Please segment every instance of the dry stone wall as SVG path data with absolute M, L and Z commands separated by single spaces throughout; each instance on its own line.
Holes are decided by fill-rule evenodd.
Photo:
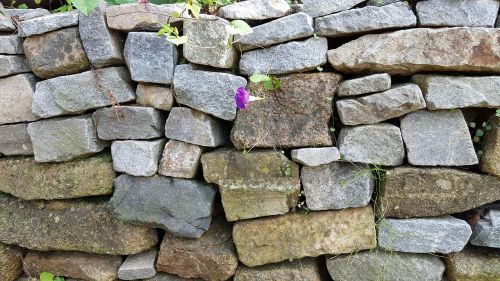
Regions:
M 247 0 L 233 3 L 193 19 L 181 3 L 160 5 L 145 3 L 108 6 L 104 1 L 88 16 L 76 11 L 52 14 L 42 9 L 24 10 L 7 8 L 0 10 L 0 280 L 27 281 L 47 272 L 73 280 L 106 281 L 118 280 L 353 281 L 500 281 L 500 37 L 499 0 L 433 0 L 404 2 L 395 0 L 303 0 L 303 4 L 290 5 L 286 0 Z M 187 42 L 179 47 L 156 34 L 169 20 L 187 36 Z M 231 35 L 228 25 L 234 19 L 249 22 L 254 32 L 248 35 Z M 270 75 L 274 90 L 248 78 L 255 73 Z

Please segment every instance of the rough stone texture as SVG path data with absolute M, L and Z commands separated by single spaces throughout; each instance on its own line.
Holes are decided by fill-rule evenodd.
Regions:
M 401 118 L 401 131 L 405 144 L 407 150 L 408 162 L 413 165 L 434 166 L 461 166 L 478 164 L 478 160 L 466 122 L 460 110 L 449 111 L 449 110 L 434 111 L 420 110 L 409 114 Z
M 419 25 L 422 26 L 434 27 L 453 26 L 487 27 L 494 27 L 497 16 L 500 3 L 494 0 L 478 0 L 474 1 L 460 0 L 430 0 L 417 3 L 416 10 L 419 20 Z
M 106 8 L 106 17 L 109 28 L 124 31 L 157 31 L 163 27 L 163 25 L 167 23 L 172 13 L 176 12 L 180 14 L 184 17 L 189 16 L 186 14 L 182 14 L 184 7 L 182 4 L 158 5 L 148 3 L 147 5 L 136 3 L 126 3 L 128 4 L 115 5 L 111 5 Z M 179 19 L 170 19 L 170 22 L 177 22 Z
M 18 19 L 19 21 L 23 21 L 33 19 L 39 17 L 40 17 L 52 14 L 47 10 L 42 8 L 30 9 L 24 9 L 11 8 L 4 10 L 6 14 L 19 18 Z
M 303 0 L 303 7 L 302 11 L 308 14 L 314 18 L 342 11 L 347 10 L 364 1 L 365 0 Z
M 301 164 L 307 166 L 317 166 L 330 163 L 336 161 L 340 159 L 340 155 L 338 149 L 335 147 L 325 147 L 323 148 L 307 148 L 295 149 L 291 151 L 291 157 L 293 161 Z
M 35 76 L 31 74 L 19 74 L 17 75 L 0 79 L 0 124 L 14 123 L 19 122 L 33 121 L 39 119 L 31 112 L 32 104 L 32 98 L 34 93 L 36 80 Z
M 342 163 L 337 162 L 316 167 L 302 167 L 301 176 L 307 207 L 312 210 L 317 210 L 340 209 L 366 206 L 370 202 L 375 184 L 375 180 L 371 174 L 369 167 L 350 163 Z
M 6 56 L 4 55 L 0 55 L 0 77 L 4 77 L 20 73 L 28 72 L 32 71 L 25 57 L 20 55 L 10 55 Z
M 115 190 L 113 196 L 110 201 L 110 207 L 115 217 L 121 220 L 135 224 L 164 229 L 175 235 L 190 238 L 198 238 L 208 229 L 210 224 L 216 190 L 211 186 L 199 181 L 173 178 L 169 178 L 157 175 L 150 177 L 135 177 L 127 175 L 121 175 L 115 181 Z
M 126 224 L 113 218 L 107 207 L 107 201 L 95 200 L 91 202 L 82 200 L 74 201 L 22 201 L 0 192 L 0 241 L 9 244 L 16 244 L 29 249 L 44 251 L 54 250 L 87 252 L 117 255 L 126 255 L 141 252 L 154 246 L 157 242 L 157 235 L 155 230 Z
M 118 271 L 118 277 L 122 280 L 133 280 L 150 278 L 155 276 L 157 272 L 156 273 L 155 264 L 158 251 L 154 248 L 144 252 L 133 255 L 128 256 L 125 261 L 120 267 Z
M 314 32 L 314 26 L 313 19 L 305 13 L 300 12 L 287 16 L 283 17 L 267 23 L 253 27 L 253 33 L 244 36 L 236 35 L 234 39 L 236 45 L 239 50 L 244 51 L 265 47 L 289 41 L 312 36 Z
M 199 146 L 175 140 L 169 140 L 164 149 L 162 157 L 160 161 L 158 173 L 165 176 L 180 178 L 194 178 L 198 173 L 200 162 L 200 158 L 203 152 L 203 148 Z
M 68 114 L 77 114 L 87 110 L 112 105 L 119 103 L 133 101 L 135 97 L 134 90 L 128 71 L 125 67 L 112 67 L 71 75 L 57 77 L 36 83 L 36 90 L 33 96 L 33 101 L 32 110 L 34 114 L 44 118 Z
M 285 147 L 332 146 L 332 141 L 328 125 L 332 117 L 333 110 L 331 100 L 338 85 L 341 80 L 341 76 L 333 73 L 315 73 L 313 74 L 297 74 L 281 77 L 282 84 L 280 89 L 270 92 L 265 90 L 262 85 L 249 84 L 249 89 L 254 95 L 264 97 L 266 99 L 251 103 L 247 109 L 238 111 L 237 117 L 231 133 L 231 140 L 237 149 L 242 149 L 254 147 Z
M 450 281 L 485 281 L 500 280 L 500 275 L 500 254 L 497 249 L 490 249 L 482 247 L 466 247 L 462 252 L 449 254 L 445 260 L 447 268 L 446 273 Z
M 0 32 L 12 32 L 16 31 L 16 27 L 11 19 L 12 18 L 8 15 L 4 15 L 3 13 L 1 14 L 0 15 Z M 4 10 L 3 6 L 4 5 L 0 6 L 2 8 L 2 12 Z
M 235 3 L 225 6 L 221 7 L 218 12 L 218 16 L 228 19 L 257 20 L 264 20 L 278 18 L 285 16 L 289 13 L 291 9 L 289 5 L 286 0 L 248 0 Z
M 411 80 L 421 88 L 427 103 L 427 108 L 431 110 L 448 109 L 452 109 L 468 107 L 481 107 L 496 108 L 500 107 L 500 93 L 491 89 L 496 89 L 500 88 L 500 77 L 496 76 L 469 77 L 461 76 L 428 75 L 414 75 Z
M 338 254 L 355 252 L 359 250 L 376 248 L 376 239 L 374 217 L 371 206 L 363 208 L 349 209 L 338 211 L 313 212 L 306 214 L 291 213 L 281 216 L 238 222 L 233 226 L 233 239 L 241 262 L 250 267 L 292 259 L 296 259 L 309 256 L 317 256 L 327 254 Z
M 204 280 L 226 280 L 233 276 L 238 266 L 238 260 L 235 248 L 231 238 L 231 225 L 226 222 L 221 218 L 215 219 L 209 230 L 197 240 L 177 237 L 167 233 L 164 237 L 162 242 L 157 264 L 158 270 L 179 275 L 185 278 L 201 278 Z
M 25 272 L 30 276 L 38 276 L 42 272 L 49 272 L 57 276 L 62 276 L 92 281 L 113 281 L 117 279 L 118 275 L 118 269 L 122 262 L 121 256 L 83 253 L 79 252 L 65 252 L 61 251 L 49 252 L 43 252 L 29 251 L 24 260 L 24 264 Z
M 388 280 L 409 281 L 421 280 L 432 281 L 441 281 L 445 268 L 443 261 L 437 256 L 422 254 L 391 252 L 380 250 L 358 252 L 351 255 L 344 255 L 327 258 L 326 262 L 328 270 L 333 280 L 354 281 Z
M 165 115 L 159 110 L 150 107 L 132 106 L 121 106 L 115 107 L 98 109 L 93 115 L 93 118 L 97 128 L 97 133 L 100 139 L 108 140 L 121 139 L 150 139 L 160 137 L 164 134 Z
M 158 170 L 158 163 L 166 141 L 165 140 L 143 141 L 127 140 L 125 141 L 114 141 L 111 146 L 111 152 L 113 159 L 113 167 L 115 171 L 124 173 L 135 176 L 153 176 Z
M 340 85 L 337 90 L 337 95 L 341 97 L 348 96 L 355 96 L 365 94 L 385 91 L 391 89 L 391 76 L 385 72 L 380 74 L 376 74 L 365 76 L 343 81 Z
M 14 125 L 6 125 L 0 126 L 0 155 L 12 156 L 19 155 L 33 155 L 33 150 L 30 137 L 27 131 L 27 124 L 16 124 Z
M 442 71 L 468 72 L 472 73 L 485 72 L 500 72 L 500 55 L 498 51 L 500 44 L 497 39 L 500 35 L 500 29 L 482 28 L 451 28 L 437 29 L 422 28 L 396 31 L 391 33 L 367 35 L 349 42 L 336 49 L 328 50 L 328 61 L 336 70 L 349 73 L 372 72 L 386 72 L 397 75 L 407 75 L 419 72 Z
M 413 27 L 417 25 L 417 19 L 413 12 L 408 4 L 401 2 L 379 7 L 375 6 L 367 6 L 363 8 L 349 10 L 315 19 L 315 31 L 317 35 L 331 37 L 336 37 L 349 36 L 378 31 L 384 31 L 390 29 L 400 29 L 409 27 Z
M 26 20 L 19 22 L 18 28 L 18 32 L 20 37 L 27 37 L 36 35 L 40 35 L 46 33 L 57 30 L 78 25 L 79 21 L 79 13 L 76 11 L 70 11 L 72 12 L 58 13 Z
M 405 150 L 400 130 L 397 126 L 385 123 L 359 126 L 353 127 L 343 127 L 338 138 L 340 155 L 343 155 L 345 160 L 347 161 L 388 166 L 397 166 L 402 164 L 405 157 Z
M 481 158 L 480 169 L 484 172 L 500 177 L 500 117 L 494 117 L 491 121 L 492 130 L 486 132 L 483 143 L 483 154 Z
M 164 84 L 171 84 L 173 79 L 174 69 L 178 59 L 178 55 L 177 48 L 173 44 L 158 36 L 156 32 L 130 32 L 127 37 L 124 49 L 124 57 L 131 74 L 132 80 L 139 82 L 144 82 Z
M 164 273 L 157 273 L 157 275 L 155 277 L 147 279 L 142 280 L 145 281 L 200 281 L 203 279 L 196 279 L 186 278 L 178 277 L 180 276 Z
M 0 38 L 0 54 L 9 54 L 13 55 L 20 54 L 24 54 L 23 45 L 23 39 L 16 35 L 1 35 Z
M 81 12 L 79 16 L 79 31 L 82 43 L 89 60 L 94 66 L 99 68 L 114 65 L 119 65 L 124 64 L 124 60 L 122 52 L 124 43 L 122 36 L 118 32 L 111 30 L 107 27 L 105 12 L 107 6 L 106 2 L 101 1 L 99 6 L 88 16 L 86 16 Z
M 206 181 L 219 185 L 225 215 L 228 221 L 282 214 L 286 213 L 297 204 L 300 191 L 299 169 L 297 164 L 292 162 L 282 154 L 271 150 L 262 150 L 252 151 L 247 154 L 243 154 L 239 150 L 225 149 L 202 155 L 203 174 Z
M 473 229 L 473 233 L 470 241 L 473 245 L 496 248 L 500 248 L 500 209 L 492 209 L 487 211 L 487 212 L 475 226 Z
M 101 151 L 107 146 L 107 143 L 97 138 L 96 128 L 90 114 L 68 118 L 55 118 L 36 122 L 28 124 L 28 132 L 32 141 L 34 153 L 35 161 L 40 162 L 64 162 L 91 155 Z
M 223 124 L 219 120 L 208 115 L 190 108 L 180 107 L 173 107 L 165 124 L 165 134 L 167 138 L 181 141 L 206 147 L 216 147 L 225 144 L 227 141 L 227 136 Z
M 21 253 L 16 246 L 11 246 L 0 243 L 0 274 L 5 281 L 14 281 L 20 274 L 21 276 L 23 266 Z
M 315 259 L 307 258 L 306 259 L 296 260 L 291 262 L 287 261 L 279 263 L 261 266 L 256 268 L 252 268 L 241 265 L 236 272 L 234 277 L 234 281 L 244 281 L 267 280 L 276 280 L 299 281 L 322 281 L 321 277 L 320 270 Z
M 26 38 L 23 45 L 25 54 L 28 62 L 33 72 L 39 77 L 45 79 L 63 75 L 73 74 L 88 70 L 90 68 L 90 64 L 83 47 L 77 27 L 71 27 L 39 35 Z M 43 17 L 36 19 L 43 19 Z
M 113 180 L 115 176 L 109 155 L 104 155 L 65 163 L 49 164 L 36 163 L 32 158 L 6 158 L 0 160 L 0 191 L 11 194 L 24 200 L 44 199 L 45 200 L 73 198 L 111 194 L 113 190 Z
M 154 84 L 149 84 L 139 83 L 137 87 L 136 94 L 136 102 L 141 105 L 154 107 L 161 110 L 170 111 L 173 106 L 174 100 L 174 96 L 173 91 L 170 87 L 162 85 Z
M 367 7 L 368 6 L 383 6 L 402 1 L 403 0 L 370 0 L 366 2 Z
M 353 99 L 347 99 L 339 100 L 335 103 L 342 123 L 346 125 L 375 124 L 390 119 L 402 116 L 406 114 L 426 107 L 426 103 L 419 87 L 414 84 L 409 83 L 398 85 L 387 91 Z
M 392 251 L 416 253 L 440 253 L 447 254 L 453 252 L 459 252 L 465 247 L 472 233 L 470 226 L 467 222 L 448 215 L 439 217 L 425 218 L 399 219 L 385 218 L 380 221 L 378 228 L 378 245 L 380 248 Z

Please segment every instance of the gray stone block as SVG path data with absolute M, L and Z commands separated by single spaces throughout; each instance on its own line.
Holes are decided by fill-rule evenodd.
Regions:
M 309 15 L 314 18 L 350 9 L 351 8 L 360 3 L 366 0 L 303 0 L 303 11 Z
M 340 155 L 338 149 L 335 147 L 325 147 L 321 148 L 321 147 L 317 148 L 307 148 L 295 149 L 291 150 L 291 157 L 293 161 L 301 164 L 305 166 L 317 166 L 330 163 L 336 161 L 340 159 Z
M 337 95 L 341 97 L 348 96 L 353 96 L 365 94 L 385 91 L 391 89 L 391 76 L 385 72 L 380 74 L 375 74 L 359 77 L 341 82 L 337 90 Z
M 113 160 L 113 167 L 115 171 L 124 173 L 135 176 L 152 176 L 157 172 L 159 160 L 166 141 L 165 140 L 143 141 L 127 140 L 125 141 L 114 141 L 111 146 L 111 153 Z
M 470 240 L 471 244 L 479 246 L 496 248 L 500 248 L 500 209 L 492 209 L 488 210 L 484 217 L 482 217 L 473 229 L 473 233 Z
M 203 151 L 203 148 L 199 146 L 175 140 L 169 140 L 164 149 L 160 163 L 158 173 L 165 176 L 180 178 L 193 178 L 196 176 L 200 166 L 200 158 Z
M 21 73 L 29 72 L 32 70 L 31 69 L 25 57 L 20 55 L 0 55 L 0 77 L 4 77 Z
M 36 79 L 33 74 L 20 74 L 4 78 L 0 78 L 0 124 L 16 123 L 20 122 L 33 121 L 39 118 L 32 113 L 32 99 L 34 94 Z
M 421 1 L 417 3 L 416 8 L 420 26 L 438 27 L 449 26 L 460 26 L 483 27 L 494 27 L 497 16 L 500 3 L 495 0 L 477 0 L 473 1 L 463 0 L 431 0 L 427 1 Z
M 52 14 L 47 10 L 42 8 L 30 9 L 15 9 L 17 8 L 11 9 L 10 8 L 5 10 L 6 14 L 10 14 L 9 15 L 18 17 L 18 20 L 21 21 L 29 20 L 35 18 L 44 16 Z
M 23 46 L 23 42 L 22 38 L 16 35 L 0 35 L 0 54 L 6 54 L 13 55 L 24 54 Z
M 136 90 L 136 102 L 141 105 L 153 107 L 161 110 L 170 111 L 173 105 L 174 101 L 174 97 L 173 90 L 169 86 L 154 84 L 149 84 L 139 83 Z
M 11 15 L 8 15 L 0 14 L 0 32 L 11 32 L 16 31 L 16 27 L 13 22 L 10 16 Z M 3 4 L 1 7 L 3 11 Z
M 370 0 L 365 4 L 368 6 L 383 6 L 391 4 L 398 2 L 400 2 L 403 0 Z
M 79 21 L 79 15 L 78 11 L 70 11 L 72 12 L 57 13 L 45 16 L 39 17 L 34 18 L 20 22 L 18 28 L 19 36 L 23 37 L 27 37 L 35 35 L 39 35 L 64 28 L 78 25 Z
M 155 276 L 157 272 L 156 273 L 155 264 L 158 251 L 154 248 L 147 251 L 138 254 L 130 255 L 126 258 L 125 262 L 121 265 L 118 271 L 118 276 L 120 280 L 134 280 L 151 278 Z
M 29 135 L 27 131 L 27 124 L 17 124 L 13 125 L 6 125 L 0 126 L 0 155 L 12 156 L 17 155 L 33 155 L 33 150 L 31 140 Z
M 218 16 L 228 19 L 256 20 L 262 20 L 278 18 L 282 17 L 286 15 L 290 12 L 290 7 L 286 0 L 275 0 L 271 1 L 267 0 L 248 0 L 234 3 L 220 8 L 218 12 Z

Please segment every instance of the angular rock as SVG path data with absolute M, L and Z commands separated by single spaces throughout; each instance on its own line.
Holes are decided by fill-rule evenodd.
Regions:
M 70 11 L 72 12 L 58 13 L 26 20 L 19 22 L 18 28 L 19 36 L 22 37 L 27 37 L 37 35 L 39 35 L 68 27 L 77 26 L 79 22 L 79 13 L 76 11 Z
M 11 246 L 0 243 L 0 274 L 5 281 L 14 281 L 17 277 L 21 275 L 23 267 L 22 258 L 21 252 L 17 248 L 16 246 Z
M 4 77 L 12 75 L 22 73 L 29 72 L 32 70 L 31 69 L 25 57 L 20 55 L 10 55 L 6 56 L 4 55 L 0 55 L 0 77 Z
M 0 54 L 9 54 L 11 55 L 24 54 L 23 45 L 23 39 L 16 35 L 1 35 L 0 38 Z
M 500 248 L 500 209 L 490 209 L 485 215 L 475 226 L 473 229 L 473 233 L 470 241 L 473 245 L 496 248 Z
M 227 141 L 226 131 L 223 125 L 219 120 L 208 115 L 190 108 L 180 107 L 173 107 L 165 124 L 165 134 L 167 138 L 181 141 L 206 147 L 216 147 L 225 144 Z
M 496 50 L 500 47 L 500 42 L 497 42 L 497 38 L 500 34 L 500 30 L 488 28 L 448 28 L 438 29 L 420 28 L 418 29 L 401 30 L 390 33 L 366 35 L 345 44 L 338 48 L 328 51 L 328 61 L 337 71 L 349 73 L 372 72 L 387 72 L 393 75 L 407 75 L 419 72 L 439 71 L 476 73 L 487 72 L 500 73 L 500 56 Z
M 158 258 L 157 265 L 158 271 L 162 271 L 178 275 L 185 278 L 200 278 L 204 280 L 228 280 L 235 272 L 238 266 L 238 259 L 234 245 L 231 238 L 232 226 L 220 218 L 214 220 L 208 231 L 202 235 L 198 240 L 176 237 L 168 233 L 164 236 Z
M 385 91 L 391 89 L 391 76 L 385 72 L 380 74 L 376 74 L 365 76 L 343 81 L 340 85 L 337 90 L 337 95 L 341 97 L 348 96 L 354 96 L 372 93 Z
M 147 279 L 142 280 L 145 281 L 201 281 L 201 279 L 197 279 L 185 278 L 180 277 L 176 275 L 169 274 L 163 273 L 157 273 L 157 274 L 155 277 Z
M 368 6 L 383 6 L 399 2 L 403 1 L 401 0 L 370 0 L 366 2 L 367 7 Z
M 0 32 L 12 32 L 16 31 L 16 27 L 13 22 L 9 14 L 5 15 L 3 13 L 1 14 L 0 15 Z M 3 12 L 5 10 L 2 5 L 1 7 Z
M 52 14 L 47 10 L 42 8 L 28 9 L 17 9 L 15 8 L 13 9 L 10 8 L 5 10 L 5 13 L 12 16 L 17 17 L 18 21 L 23 21 L 33 19 L 39 17 L 46 16 Z
M 150 139 L 160 137 L 164 134 L 165 115 L 159 110 L 150 107 L 132 106 L 120 106 L 118 107 L 104 108 L 96 110 L 93 115 L 93 119 L 96 125 L 99 138 L 105 140 L 128 139 Z
M 372 94 L 367 96 L 351 99 L 343 99 L 336 102 L 337 110 L 342 123 L 346 125 L 375 124 L 390 119 L 402 116 L 406 114 L 426 107 L 426 103 L 419 87 L 414 84 L 408 83 L 393 87 L 392 89 L 380 93 Z
M 72 75 L 62 76 L 42 81 L 37 84 L 33 99 L 32 112 L 37 115 L 44 118 L 69 114 L 78 114 L 87 110 L 112 105 L 119 103 L 133 101 L 135 97 L 133 86 L 130 79 L 129 73 L 125 67 L 110 67 L 81 73 Z
M 157 250 L 153 248 L 145 252 L 133 255 L 128 256 L 125 261 L 120 267 L 118 271 L 118 277 L 122 280 L 130 280 L 145 279 L 153 277 L 156 275 L 155 263 L 158 252 Z
M 0 191 L 11 194 L 24 200 L 44 199 L 45 200 L 75 198 L 90 196 L 95 196 L 111 194 L 113 191 L 113 180 L 115 176 L 109 155 L 103 155 L 65 163 L 49 164 L 36 163 L 32 158 L 7 158 L 0 160 Z
M 113 281 L 117 279 L 118 275 L 118 269 L 122 262 L 121 256 L 113 255 L 93 254 L 77 252 L 66 252 L 62 251 L 46 252 L 29 251 L 24 260 L 24 264 L 25 272 L 30 276 L 38 276 L 43 272 L 49 272 L 57 276 L 62 276 L 92 281 Z
M 491 121 L 492 130 L 486 132 L 483 142 L 483 154 L 481 158 L 480 167 L 481 171 L 500 177 L 500 117 L 494 117 Z
M 139 83 L 136 90 L 136 102 L 141 105 L 153 107 L 161 110 L 170 111 L 173 106 L 174 101 L 174 97 L 173 90 L 169 87 L 163 85 L 153 84 L 149 84 Z
M 218 11 L 218 16 L 223 18 L 230 19 L 255 20 L 264 20 L 278 18 L 285 16 L 290 12 L 290 7 L 286 0 L 248 0 L 235 3 L 221 7 Z
M 19 122 L 34 121 L 38 119 L 31 111 L 32 105 L 32 98 L 34 93 L 36 80 L 35 76 L 31 74 L 19 74 L 17 75 L 5 78 L 0 78 L 0 124 L 16 123 Z
M 115 217 L 121 220 L 135 224 L 158 228 L 162 228 L 175 235 L 190 238 L 199 238 L 209 227 L 211 220 L 216 191 L 212 186 L 199 181 L 164 177 L 157 175 L 150 177 L 135 177 L 123 174 L 115 180 L 115 190 L 110 202 L 110 208 Z
M 327 39 L 323 37 L 315 37 L 302 41 L 294 41 L 282 44 L 265 49 L 259 49 L 243 53 L 240 60 L 240 73 L 247 75 L 251 75 L 256 73 L 279 74 L 284 74 L 296 72 L 302 72 L 312 70 L 321 65 L 325 64 L 327 60 L 326 53 L 328 49 L 327 43 Z
M 283 147 L 332 146 L 332 141 L 328 124 L 332 117 L 333 110 L 331 100 L 338 85 L 341 80 L 341 76 L 333 73 L 315 73 L 313 74 L 295 74 L 279 78 L 282 83 L 281 88 L 275 91 L 266 91 L 262 85 L 249 84 L 249 88 L 253 95 L 264 97 L 265 99 L 251 103 L 247 109 L 238 111 L 237 117 L 231 133 L 231 140 L 237 149 L 245 149 L 253 147 Z
M 132 80 L 139 82 L 144 82 L 164 84 L 171 84 L 173 79 L 174 69 L 178 59 L 178 55 L 176 46 L 162 38 L 158 36 L 156 32 L 130 32 L 127 37 L 124 49 L 124 57 L 131 74 Z M 153 59 L 145 59 L 147 58 L 155 58 Z
M 500 255 L 497 249 L 490 249 L 482 247 L 467 247 L 462 252 L 456 253 L 452 253 L 445 258 L 446 266 L 447 268 L 446 273 L 450 281 L 484 281 L 499 280 L 500 278 Z
M 380 250 L 358 252 L 354 254 L 337 256 L 326 259 L 327 268 L 333 280 L 356 281 L 391 280 L 412 281 L 416 280 L 441 281 L 445 268 L 444 262 L 437 256 L 422 254 L 391 252 Z
M 291 157 L 293 161 L 301 164 L 305 166 L 317 166 L 330 163 L 336 161 L 340 159 L 340 155 L 338 149 L 335 147 L 325 147 L 323 148 L 307 148 L 295 149 L 291 150 Z
M 27 131 L 27 124 L 17 124 L 13 125 L 6 125 L 0 126 L 0 155 L 12 156 L 19 155 L 33 155 L 33 150 L 31 140 L 29 135 Z
M 338 254 L 355 252 L 359 250 L 376 248 L 374 216 L 371 207 L 363 207 L 365 208 L 348 209 L 337 211 L 312 212 L 308 214 L 290 213 L 283 216 L 278 216 L 254 220 L 249 220 L 235 223 L 233 230 L 233 239 L 241 262 L 247 266 L 252 267 L 281 261 L 289 259 L 297 259 L 308 256 L 313 257 L 326 254 Z
M 422 26 L 434 27 L 453 26 L 487 27 L 494 27 L 497 16 L 500 3 L 494 0 L 478 0 L 474 1 L 460 0 L 430 0 L 417 3 L 416 10 L 419 20 L 419 25 Z
M 367 6 L 363 8 L 349 10 L 315 19 L 315 31 L 317 35 L 329 37 L 336 37 L 351 36 L 366 33 L 383 31 L 393 29 L 400 29 L 409 27 L 413 27 L 417 25 L 417 19 L 410 7 L 407 3 L 401 2 L 379 7 L 373 6 Z
M 463 76 L 428 75 L 413 75 L 412 82 L 418 85 L 422 90 L 429 110 L 450 109 L 469 107 L 481 107 L 496 108 L 500 107 L 500 94 L 492 89 L 497 89 L 500 85 L 500 77 L 496 76 L 467 77 Z
M 158 173 L 165 176 L 180 178 L 195 178 L 198 172 L 200 164 L 200 158 L 203 151 L 202 147 L 179 141 L 173 140 L 169 140 L 165 146 L 159 166 Z
M 369 168 L 350 163 L 335 162 L 333 163 L 316 167 L 303 167 L 301 171 L 301 178 L 308 209 L 315 210 L 341 209 L 350 208 L 367 206 L 370 202 L 375 184 L 375 180 Z
M 28 132 L 32 141 L 35 160 L 37 162 L 64 162 L 91 155 L 101 151 L 107 146 L 107 143 L 97 138 L 96 128 L 90 114 L 80 116 L 67 118 L 57 118 L 39 121 L 28 124 Z
M 449 215 L 439 217 L 427 218 L 398 219 L 384 218 L 379 222 L 378 231 L 378 246 L 383 249 L 393 251 L 415 253 L 441 253 L 445 254 L 462 251 L 469 239 L 472 233 L 470 226 L 466 221 L 455 218 Z
M 254 49 L 261 48 L 289 41 L 312 36 L 314 33 L 314 26 L 313 19 L 305 13 L 300 12 L 287 16 L 283 17 L 267 23 L 253 27 L 253 33 L 243 36 L 235 35 L 234 41 L 237 47 L 241 51 L 246 51 Z
M 314 18 L 342 11 L 347 10 L 364 1 L 365 0 L 303 0 L 303 11 L 309 15 Z
M 113 159 L 113 167 L 115 171 L 124 173 L 135 176 L 153 176 L 158 170 L 158 163 L 166 141 L 165 140 L 143 141 L 127 140 L 125 141 L 114 141 L 111 146 L 111 152 Z
M 156 245 L 157 241 L 156 230 L 127 224 L 115 219 L 108 210 L 106 201 L 98 200 L 86 201 L 82 200 L 74 201 L 22 201 L 0 192 L 0 241 L 9 244 L 15 244 L 30 249 L 44 251 L 54 250 L 71 251 L 77 251 L 116 255 L 127 255 L 144 251 Z
M 300 189 L 299 170 L 297 164 L 290 161 L 282 154 L 271 150 L 251 151 L 247 155 L 235 150 L 224 149 L 202 155 L 203 174 L 206 182 L 218 184 L 227 221 L 233 221 L 264 216 L 286 214 L 290 208 L 296 206 L 299 197 Z
M 125 3 L 127 4 L 111 5 L 106 8 L 106 17 L 109 28 L 124 31 L 157 31 L 160 29 L 170 20 L 171 23 L 181 20 L 174 18 L 170 19 L 171 15 L 176 12 L 183 15 L 181 17 L 187 17 L 187 14 L 183 13 L 184 5 L 180 4 L 175 4 L 157 5 L 150 3 L 146 5 L 137 3 Z
M 500 179 L 491 176 L 447 168 L 431 168 L 399 167 L 386 171 L 381 191 L 377 199 L 377 212 L 379 216 L 396 217 L 400 218 L 436 216 L 464 212 L 500 199 L 498 188 L 500 184 Z
M 253 268 L 241 265 L 236 272 L 234 277 L 234 281 L 243 281 L 266 280 L 277 280 L 300 281 L 304 280 L 313 281 L 321 281 L 321 274 L 316 260 L 308 258 L 306 259 L 296 260 L 291 262 L 287 261 Z
M 25 54 L 28 62 L 33 72 L 39 77 L 45 79 L 63 75 L 73 74 L 88 70 L 90 68 L 90 64 L 83 47 L 77 27 L 72 27 L 50 32 L 42 35 L 33 36 L 26 38 L 23 45 Z M 41 17 L 33 20 L 45 18 Z
M 236 89 L 241 86 L 245 87 L 247 83 L 246 79 L 242 77 L 226 73 L 222 73 L 198 70 L 194 69 L 192 65 L 185 64 L 176 67 L 173 84 L 177 102 L 224 120 L 233 121 L 236 117 L 236 106 L 234 97 Z
M 339 151 L 346 161 L 356 162 L 370 164 L 376 164 L 386 166 L 397 166 L 402 164 L 405 157 L 405 150 L 400 129 L 392 124 L 381 123 L 379 124 L 358 126 L 354 127 L 342 127 L 339 137 Z
M 420 110 L 409 114 L 401 118 L 401 131 L 407 151 L 408 158 L 408 162 L 413 165 L 434 166 L 461 166 L 478 164 L 478 160 L 466 122 L 460 110 L 449 111 L 449 110 L 434 111 Z

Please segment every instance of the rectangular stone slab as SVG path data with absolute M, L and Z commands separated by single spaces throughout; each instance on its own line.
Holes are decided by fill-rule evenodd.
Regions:
M 17 123 L 19 122 L 34 121 L 39 118 L 32 113 L 32 101 L 35 89 L 36 77 L 32 74 L 19 74 L 17 75 L 4 78 L 0 78 L 0 124 Z
M 0 154 L 11 156 L 16 155 L 33 155 L 33 150 L 31 140 L 27 131 L 27 124 L 23 123 L 21 124 L 6 125 L 0 126 Z

